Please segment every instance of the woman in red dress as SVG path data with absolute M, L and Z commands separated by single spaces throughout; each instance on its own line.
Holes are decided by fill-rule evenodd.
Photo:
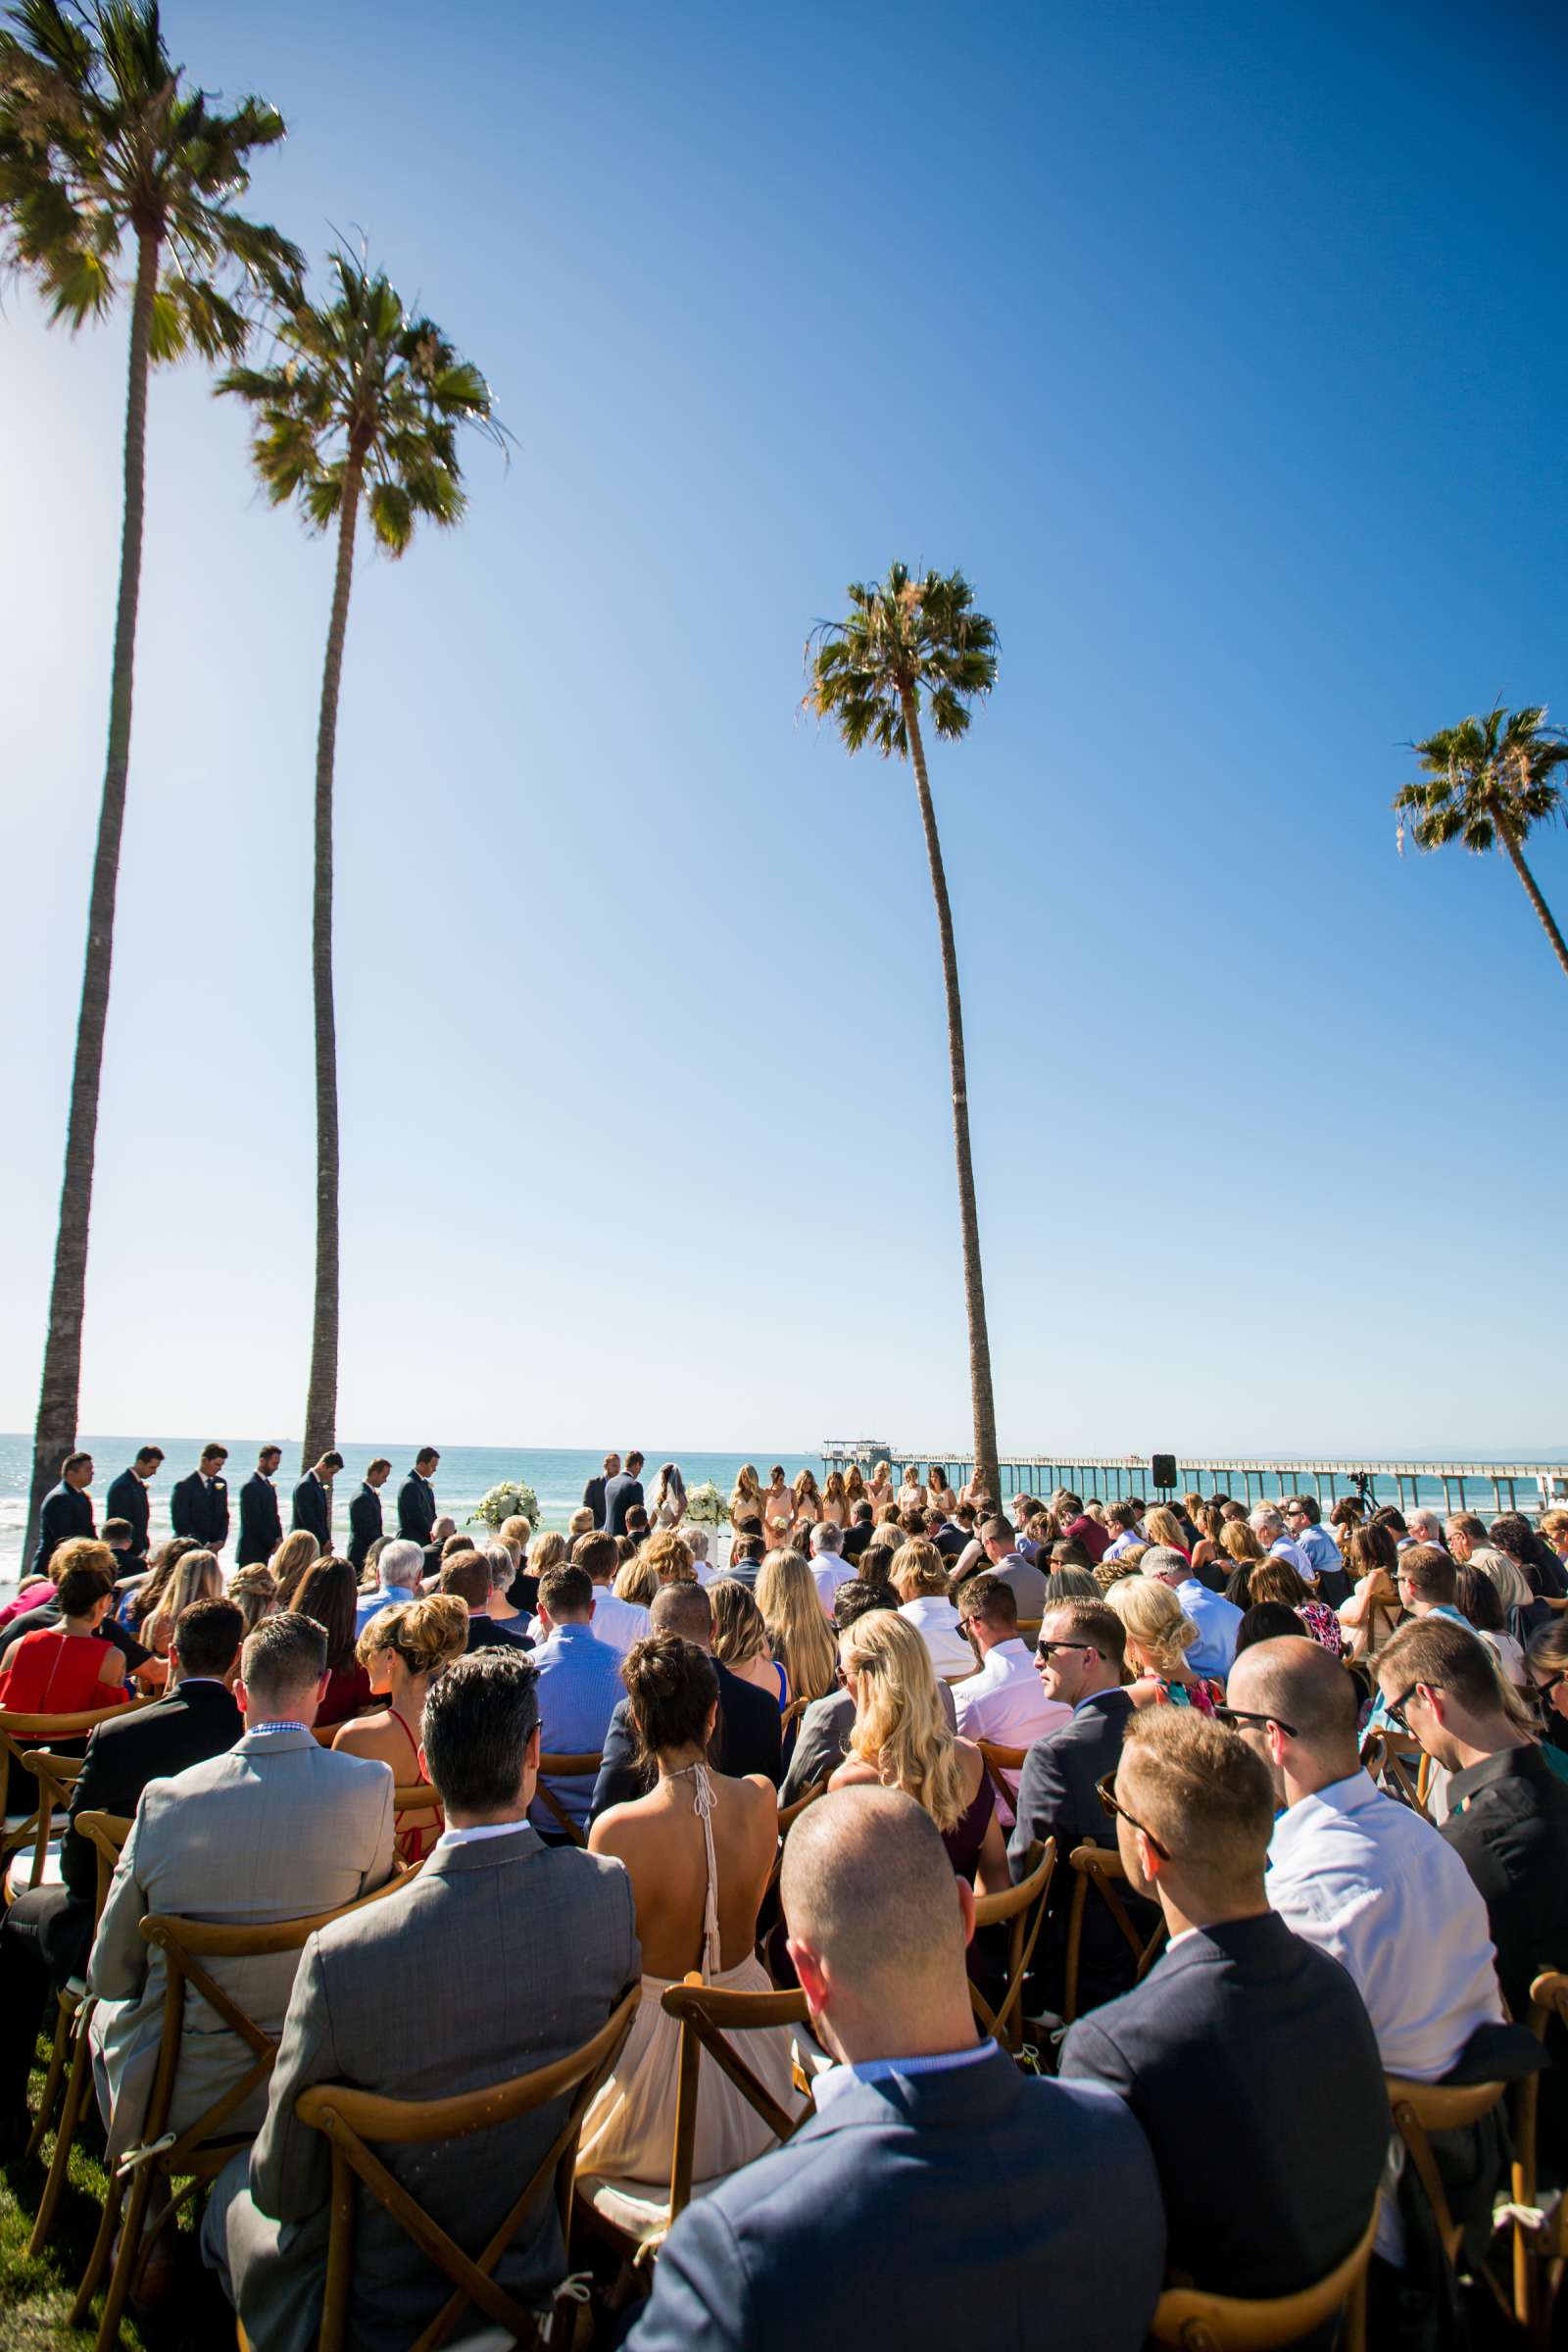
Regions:
M 370 1704 L 372 1695 L 368 1673 L 356 1657 L 357 1579 L 350 1563 L 343 1557 L 328 1555 L 311 1564 L 294 1596 L 291 1608 L 319 1624 L 326 1635 L 328 1687 L 316 1715 L 316 1728 L 322 1731 L 349 1719 Z
M 125 1702 L 124 1660 L 119 1649 L 99 1637 L 98 1628 L 111 1607 L 115 1590 L 114 1555 L 106 1544 L 82 1543 L 56 1585 L 62 1617 L 58 1627 L 34 1629 L 13 1642 L 0 1657 L 0 1706 L 19 1714 L 65 1716 L 110 1708 Z

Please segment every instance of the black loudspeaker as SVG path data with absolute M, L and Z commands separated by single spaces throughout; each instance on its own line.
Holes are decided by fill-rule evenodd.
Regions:
M 1155 1489 L 1163 1491 L 1173 1491 L 1177 1485 L 1178 1471 L 1176 1456 L 1168 1453 L 1156 1453 L 1151 1459 L 1151 1480 Z

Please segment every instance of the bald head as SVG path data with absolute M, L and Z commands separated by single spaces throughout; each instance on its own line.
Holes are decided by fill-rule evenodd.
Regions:
M 964 1989 L 968 1930 L 951 1861 L 931 1816 L 906 1795 L 895 1789 L 862 1786 L 836 1791 L 809 1807 L 794 1825 L 784 1845 L 781 1897 L 791 1940 L 808 1946 L 834 1989 L 854 2009 L 880 2014 L 895 2041 L 904 2020 L 924 2011 L 934 1990 L 946 1996 Z
M 676 1581 L 662 1586 L 650 1605 L 650 1625 L 653 1632 L 666 1632 L 706 1649 L 711 1645 L 712 1614 L 707 1591 L 694 1581 Z
M 1292 1727 L 1293 1738 L 1320 1764 L 1341 1763 L 1346 1777 L 1356 1769 L 1356 1736 L 1359 1702 L 1357 1688 L 1341 1663 L 1316 1642 L 1306 1638 L 1283 1637 L 1252 1645 L 1238 1656 L 1227 1685 L 1227 1703 L 1244 1712 L 1266 1716 Z

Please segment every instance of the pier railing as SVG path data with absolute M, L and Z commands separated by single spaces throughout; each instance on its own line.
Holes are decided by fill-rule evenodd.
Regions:
M 1149 1501 L 1174 1493 L 1226 1494 L 1250 1503 L 1295 1493 L 1313 1494 L 1326 1511 L 1343 1495 L 1360 1494 L 1406 1510 L 1422 1504 L 1452 1511 L 1536 1513 L 1554 1502 L 1568 1501 L 1568 1463 L 1315 1459 L 1309 1456 L 1177 1458 L 1174 1484 L 1155 1485 L 1150 1455 L 1103 1457 L 1008 1454 L 999 1464 L 1005 1501 L 1015 1492 L 1046 1494 L 1057 1487 L 1107 1501 L 1142 1496 Z M 825 1440 L 821 1456 L 825 1472 L 887 1458 L 897 1483 L 906 1466 L 940 1464 L 957 1487 L 972 1471 L 972 1454 L 965 1449 L 916 1448 Z

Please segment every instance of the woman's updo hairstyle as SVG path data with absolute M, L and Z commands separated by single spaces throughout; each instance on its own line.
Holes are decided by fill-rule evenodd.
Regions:
M 368 1667 L 376 1654 L 390 1650 L 396 1654 L 413 1677 L 437 1673 L 465 1653 L 469 1621 L 466 1603 L 451 1593 L 435 1593 L 386 1607 L 368 1620 L 356 1644 L 358 1662 Z
M 631 1711 L 646 1757 L 707 1742 L 710 1716 L 718 1696 L 717 1675 L 708 1652 L 670 1633 L 656 1633 L 635 1642 L 623 1661 L 622 1673 Z

